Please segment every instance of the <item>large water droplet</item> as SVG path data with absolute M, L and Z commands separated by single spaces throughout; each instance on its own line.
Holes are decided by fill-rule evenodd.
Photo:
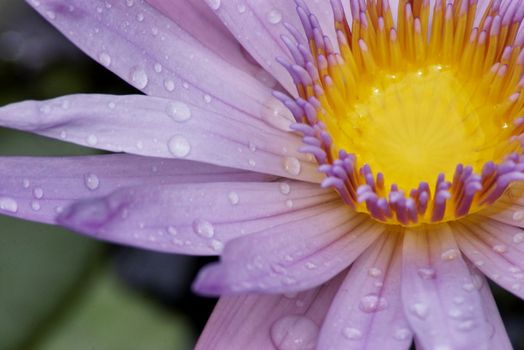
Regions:
M 208 238 L 212 238 L 214 235 L 214 229 L 213 225 L 209 222 L 205 220 L 201 219 L 195 219 L 193 222 L 193 229 L 195 233 L 203 237 Z
M 301 164 L 299 160 L 297 158 L 293 157 L 285 157 L 284 162 L 284 167 L 287 172 L 292 175 L 295 176 L 299 175 L 301 171 Z
M 168 114 L 170 118 L 177 122 L 184 122 L 190 119 L 191 117 L 191 111 L 187 104 L 177 101 L 173 101 L 175 102 L 169 102 L 167 106 L 167 114 Z
M 289 315 L 278 320 L 272 325 L 270 333 L 273 344 L 278 350 L 311 350 L 315 349 L 319 331 L 318 326 L 310 319 L 304 316 L 294 315 Z
M 139 67 L 133 67 L 131 70 L 130 74 L 130 78 L 131 82 L 136 88 L 141 89 L 145 88 L 147 86 L 149 79 L 147 74 L 144 69 L 143 69 Z
M 92 191 L 93 191 L 99 188 L 100 182 L 98 176 L 94 174 L 90 173 L 84 175 L 84 183 L 87 188 Z
M 348 339 L 353 340 L 358 340 L 362 338 L 362 332 L 358 329 L 351 327 L 347 327 L 342 330 L 343 335 Z
M 214 10 L 218 10 L 220 8 L 221 4 L 221 0 L 207 0 L 207 2 L 212 9 Z
M 109 67 L 111 63 L 111 57 L 108 53 L 104 52 L 102 52 L 98 55 L 98 59 L 101 64 L 106 67 Z
M 361 299 L 359 305 L 360 310 L 367 313 L 371 313 L 383 310 L 387 308 L 388 306 L 387 300 L 383 297 L 379 296 L 375 294 L 368 294 Z
M 0 197 L 0 210 L 1 210 L 12 213 L 16 213 L 18 210 L 18 204 L 16 200 L 12 198 L 8 197 Z
M 179 158 L 183 158 L 187 156 L 190 152 L 191 151 L 191 147 L 188 140 L 183 136 L 181 135 L 175 135 L 169 140 L 168 144 L 168 148 L 171 154 L 176 157 Z

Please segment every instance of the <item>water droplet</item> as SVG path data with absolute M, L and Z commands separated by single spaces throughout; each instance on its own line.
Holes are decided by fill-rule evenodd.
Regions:
M 130 78 L 131 82 L 136 88 L 141 89 L 145 88 L 147 86 L 149 79 L 147 74 L 144 69 L 143 69 L 139 67 L 133 67 L 131 70 L 130 74 Z
M 136 17 L 136 18 L 138 22 L 142 22 L 144 19 L 144 14 L 142 13 L 138 13 Z
M 419 277 L 425 280 L 428 280 L 433 279 L 436 277 L 436 273 L 434 269 L 430 268 L 421 268 L 417 270 L 417 275 L 418 273 Z
M 286 207 L 291 208 L 294 206 L 294 202 L 291 200 L 289 199 L 285 201 L 285 203 Z
M 30 181 L 27 179 L 23 179 L 22 183 L 23 187 L 24 188 L 26 189 L 30 187 Z
M 376 267 L 371 267 L 368 271 L 368 275 L 372 277 L 377 277 L 381 276 L 382 272 L 382 270 Z
M 175 84 L 173 80 L 169 79 L 165 79 L 167 80 L 164 80 L 164 87 L 168 92 L 172 92 L 175 88 Z
M 237 9 L 240 14 L 244 13 L 246 11 L 246 7 L 245 4 L 241 3 L 240 2 L 237 6 Z
M 342 332 L 344 336 L 345 337 L 350 340 L 358 340 L 362 338 L 362 332 L 359 330 L 355 328 L 351 327 L 347 327 L 343 329 Z
M 299 160 L 297 158 L 293 157 L 285 157 L 284 162 L 284 167 L 287 172 L 292 175 L 295 176 L 299 175 L 301 171 L 301 164 Z
M 41 205 L 40 205 L 39 201 L 34 200 L 32 201 L 31 202 L 31 208 L 35 211 L 39 211 L 41 209 Z
M 518 233 L 513 236 L 513 242 L 517 244 L 521 244 L 520 243 L 524 242 L 524 233 Z
M 279 10 L 275 9 L 273 9 L 267 13 L 267 20 L 272 24 L 278 24 L 282 19 L 282 14 Z
M 98 141 L 98 139 L 96 135 L 92 134 L 88 136 L 86 141 L 88 145 L 93 146 L 97 145 Z
M 104 52 L 101 52 L 98 56 L 99 61 L 103 66 L 108 67 L 110 66 L 111 62 L 111 57 L 108 53 Z
M 411 304 L 410 310 L 413 314 L 421 319 L 423 319 L 427 317 L 429 309 L 427 305 L 422 303 L 416 303 L 412 305 Z
M 16 200 L 12 198 L 8 197 L 0 197 L 0 210 L 1 210 L 12 213 L 16 213 L 18 210 L 18 204 Z
M 291 190 L 290 185 L 287 183 L 283 182 L 279 184 L 280 192 L 285 195 L 289 194 Z
M 159 63 L 155 63 L 154 65 L 154 69 L 156 73 L 161 73 L 163 68 L 161 64 Z
M 167 231 L 170 235 L 175 236 L 179 233 L 178 232 L 177 229 L 173 226 L 168 226 L 167 229 Z
M 98 176 L 94 174 L 90 173 L 84 175 L 84 183 L 87 188 L 92 191 L 93 191 L 99 188 L 100 182 Z
M 206 94 L 203 97 L 203 98 L 206 103 L 210 103 L 212 101 L 212 97 L 210 95 Z
M 218 240 L 214 239 L 211 242 L 211 246 L 214 251 L 218 252 L 222 252 L 224 248 L 224 243 Z
M 39 199 L 41 199 L 43 197 L 44 193 L 43 189 L 38 187 L 33 190 L 33 194 L 34 198 Z
M 126 0 L 126 4 L 128 7 L 132 7 L 134 4 L 134 0 Z
M 411 333 L 409 329 L 405 328 L 400 328 L 395 331 L 393 336 L 394 338 L 395 339 L 401 341 L 407 340 L 411 337 Z
M 45 12 L 46 16 L 50 19 L 52 20 L 56 19 L 56 15 L 55 12 L 54 12 L 50 10 L 49 10 Z
M 168 103 L 166 111 L 170 118 L 177 122 L 184 122 L 190 119 L 191 117 L 191 111 L 188 105 L 182 102 L 176 101 Z
M 307 262 L 305 265 L 307 269 L 312 270 L 317 268 L 318 267 L 315 263 L 311 262 Z
M 256 165 L 256 161 L 254 159 L 250 159 L 249 158 L 248 163 L 251 167 L 255 167 Z
M 457 325 L 457 329 L 461 331 L 467 332 L 472 330 L 475 328 L 476 324 L 474 320 L 466 320 L 461 322 Z
M 441 254 L 441 259 L 446 261 L 450 261 L 455 259 L 459 257 L 460 256 L 460 252 L 455 248 L 452 248 L 445 251 Z
M 520 222 L 520 221 L 524 220 L 524 210 L 518 210 L 520 211 L 515 211 L 512 217 L 514 221 Z
M 256 152 L 257 148 L 256 144 L 254 142 L 250 141 L 249 140 L 248 147 L 251 152 Z
M 506 246 L 502 244 L 497 244 L 499 245 L 494 245 L 492 248 L 494 251 L 500 254 L 506 253 L 508 250 L 507 246 Z
M 310 319 L 304 316 L 294 315 L 290 315 L 277 320 L 271 327 L 270 333 L 273 344 L 278 350 L 311 350 L 315 349 L 319 331 L 318 326 Z
M 201 219 L 195 219 L 193 222 L 193 229 L 195 233 L 203 237 L 208 238 L 212 238 L 214 235 L 214 229 L 213 225 L 209 222 L 205 220 Z
M 388 306 L 387 300 L 383 297 L 379 296 L 375 294 L 368 294 L 361 299 L 359 305 L 359 309 L 364 312 L 369 313 L 371 313 L 383 310 L 387 308 Z
M 220 8 L 221 4 L 221 0 L 207 0 L 208 3 L 210 7 L 214 10 L 218 10 Z
M 181 135 L 175 135 L 169 140 L 168 144 L 168 148 L 171 154 L 176 157 L 179 158 L 183 158 L 187 156 L 190 152 L 191 151 L 191 147 L 188 140 L 183 136 Z
M 239 195 L 235 192 L 229 192 L 228 195 L 229 202 L 233 205 L 237 205 L 238 204 L 240 199 L 239 200 Z

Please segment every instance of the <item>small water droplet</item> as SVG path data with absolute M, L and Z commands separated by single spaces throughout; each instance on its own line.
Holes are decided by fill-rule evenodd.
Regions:
M 203 97 L 203 98 L 206 103 L 210 103 L 212 101 L 212 97 L 210 95 L 206 94 Z
M 364 312 L 369 313 L 377 312 L 386 309 L 388 306 L 387 300 L 385 298 L 375 294 L 368 294 L 361 299 L 359 305 L 359 309 Z
M 161 73 L 163 68 L 161 64 L 159 63 L 155 63 L 154 65 L 154 69 L 156 73 Z
M 280 192 L 285 195 L 289 194 L 291 190 L 290 185 L 287 183 L 283 182 L 279 184 Z
M 237 205 L 238 204 L 240 200 L 239 195 L 235 192 L 231 191 L 233 192 L 229 192 L 228 195 L 229 202 L 233 205 Z
M 285 157 L 284 162 L 284 167 L 287 172 L 292 175 L 295 176 L 299 175 L 301 171 L 301 164 L 299 160 L 297 158 L 293 157 Z
M 368 271 L 368 275 L 372 277 L 377 277 L 381 276 L 382 272 L 382 270 L 376 267 L 371 267 Z
M 507 246 L 506 246 L 502 244 L 496 244 L 498 245 L 494 245 L 492 248 L 494 251 L 500 254 L 506 253 L 508 250 Z
M 256 152 L 257 148 L 256 144 L 252 141 L 249 141 L 248 146 L 249 150 L 252 152 Z
M 273 9 L 267 13 L 267 20 L 272 24 L 277 24 L 281 22 L 282 18 L 282 13 L 277 9 Z
M 441 254 L 441 259 L 446 261 L 450 261 L 455 259 L 459 257 L 460 256 L 460 252 L 455 248 L 452 248 L 445 251 Z
M 178 232 L 177 229 L 173 226 L 168 226 L 167 229 L 167 231 L 170 235 L 175 236 L 179 233 Z
M 405 328 L 400 328 L 395 331 L 393 336 L 395 340 L 404 341 L 410 338 L 411 337 L 411 333 L 409 329 Z
M 214 251 L 218 252 L 222 252 L 224 248 L 224 243 L 218 240 L 214 239 L 211 242 L 211 246 Z
M 52 20 L 56 19 L 56 15 L 55 12 L 54 12 L 50 10 L 49 10 L 45 12 L 46 16 L 50 19 Z
M 294 202 L 290 199 L 286 200 L 285 203 L 286 207 L 291 208 L 294 206 Z
M 130 76 L 131 83 L 138 89 L 142 89 L 146 87 L 149 81 L 148 75 L 147 74 L 143 68 L 136 66 L 131 69 Z
M 12 213 L 16 213 L 18 210 L 18 204 L 16 200 L 12 198 L 8 197 L 0 197 L 0 210 L 1 210 Z
M 209 222 L 205 220 L 201 219 L 195 219 L 193 222 L 193 229 L 195 233 L 203 237 L 208 238 L 212 238 L 214 235 L 214 229 L 213 225 Z
M 179 158 L 183 158 L 187 156 L 190 152 L 191 150 L 191 146 L 189 142 L 184 136 L 180 135 L 175 135 L 169 140 L 168 144 L 168 148 L 171 154 L 176 157 Z
M 237 6 L 237 9 L 240 14 L 245 13 L 246 9 L 246 8 L 245 4 L 241 3 L 240 2 Z
M 270 333 L 273 344 L 278 350 L 311 350 L 315 349 L 319 331 L 318 326 L 310 319 L 304 316 L 294 315 L 290 315 L 277 320 L 271 327 Z
M 248 163 L 251 167 L 255 167 L 256 165 L 256 161 L 254 159 L 250 159 L 249 158 Z
M 33 196 L 37 199 L 41 199 L 43 197 L 44 193 L 43 189 L 38 187 L 33 190 Z
M 174 81 L 170 79 L 166 79 L 165 81 L 164 79 L 164 88 L 167 90 L 165 91 L 171 92 L 175 89 L 175 85 Z
M 172 102 L 169 102 L 166 109 L 167 113 L 171 119 L 172 119 L 177 122 L 184 122 L 190 119 L 191 117 L 191 111 L 188 105 L 182 102 L 176 101 Z
M 421 319 L 423 319 L 427 317 L 429 310 L 428 306 L 426 304 L 420 303 L 416 303 L 412 305 L 411 304 L 410 310 L 413 314 Z
M 87 144 L 91 146 L 93 146 L 97 145 L 98 141 L 98 139 L 96 135 L 92 134 L 87 137 Z
M 221 0 L 207 0 L 208 3 L 210 7 L 214 10 L 218 10 L 220 8 L 221 4 Z
M 515 244 L 519 244 L 523 242 L 524 242 L 524 233 L 518 233 L 513 236 L 513 241 Z
M 142 22 L 144 19 L 144 14 L 142 13 L 138 13 L 136 17 L 136 18 L 138 22 Z
M 417 275 L 418 273 L 419 277 L 425 280 L 428 280 L 433 279 L 436 277 L 436 273 L 434 269 L 430 268 L 421 268 L 417 270 Z
M 466 320 L 461 322 L 457 325 L 457 329 L 461 331 L 468 332 L 474 329 L 476 325 L 475 321 L 473 320 Z
M 30 187 L 30 181 L 27 179 L 23 179 L 22 183 L 23 187 L 24 188 L 26 189 Z
M 35 211 L 39 211 L 41 208 L 40 202 L 36 200 L 32 200 L 34 201 L 31 201 L 31 208 Z
M 103 66 L 108 67 L 110 66 L 111 62 L 111 57 L 108 53 L 104 52 L 101 52 L 98 56 L 99 61 Z
M 342 330 L 344 337 L 350 340 L 358 340 L 362 338 L 362 332 L 359 330 L 355 328 L 351 327 L 347 327 Z
M 87 188 L 92 191 L 93 191 L 99 188 L 100 182 L 100 181 L 97 175 L 90 173 L 84 175 L 84 183 Z

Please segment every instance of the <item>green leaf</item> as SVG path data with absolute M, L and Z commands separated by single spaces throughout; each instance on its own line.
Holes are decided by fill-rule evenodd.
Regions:
M 116 349 L 137 350 L 160 350 L 191 349 L 193 336 L 191 331 L 185 320 L 163 310 L 146 299 L 130 291 L 122 286 L 111 271 L 105 270 L 86 287 L 86 292 L 68 312 L 63 319 L 35 349 L 40 350 L 112 350 Z

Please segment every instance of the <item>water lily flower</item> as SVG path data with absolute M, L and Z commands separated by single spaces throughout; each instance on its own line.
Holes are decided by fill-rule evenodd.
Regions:
M 46 223 L 59 224 L 95 238 L 165 252 L 201 255 L 220 255 L 220 261 L 205 268 L 194 283 L 196 292 L 222 296 L 197 344 L 197 349 L 408 349 L 413 341 L 419 349 L 512 349 L 485 277 L 524 299 L 524 159 L 522 148 L 524 125 L 524 0 L 481 0 L 317 0 L 211 0 L 203 1 L 123 0 L 29 0 L 30 4 L 87 54 L 146 94 L 133 96 L 73 95 L 46 101 L 27 101 L 0 107 L 0 125 L 115 153 L 89 157 L 51 158 L 2 157 L 0 164 L 0 210 L 3 214 Z

